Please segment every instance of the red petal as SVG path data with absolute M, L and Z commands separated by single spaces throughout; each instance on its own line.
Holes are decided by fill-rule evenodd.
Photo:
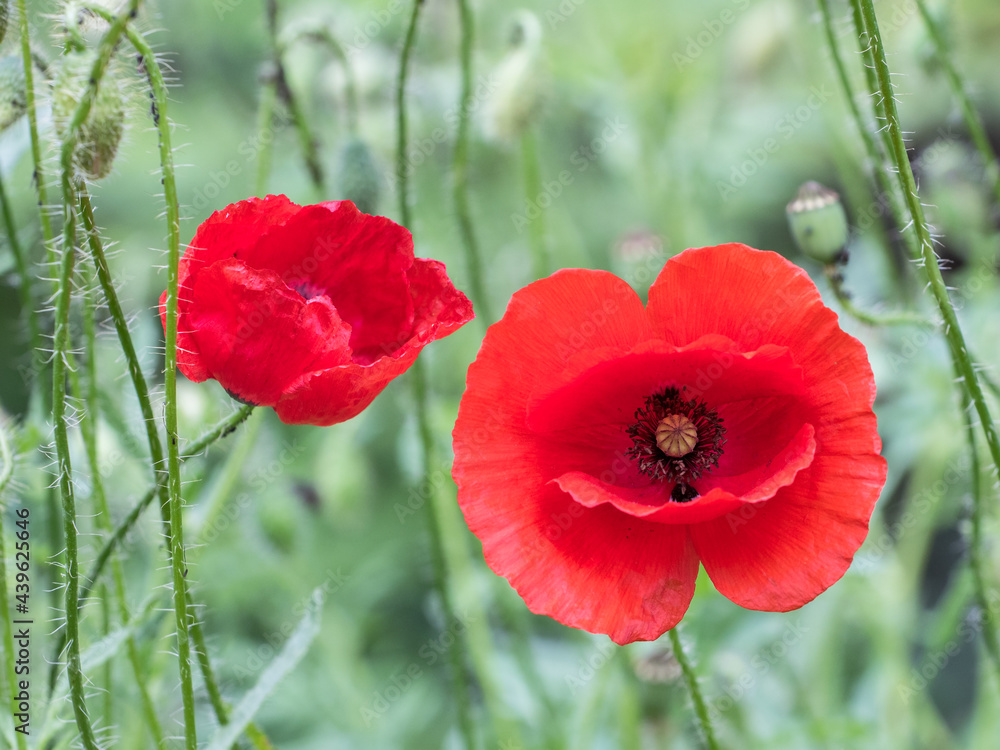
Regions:
M 474 318 L 472 305 L 465 295 L 454 287 L 447 275 L 445 265 L 439 261 L 417 258 L 407 272 L 410 293 L 414 307 L 414 320 L 412 337 L 423 344 L 442 338 Z M 402 346 L 411 342 L 403 342 Z
M 566 270 L 525 287 L 514 295 L 502 320 L 491 327 L 470 373 L 454 433 L 455 460 L 453 473 L 459 488 L 458 500 L 470 528 L 482 541 L 486 560 L 493 570 L 507 578 L 533 611 L 549 615 L 569 625 L 609 635 L 619 643 L 656 638 L 680 620 L 692 597 L 698 566 L 684 527 L 643 522 L 608 507 L 585 509 L 549 482 L 529 455 L 536 441 L 526 425 L 528 399 L 544 384 L 560 373 L 577 352 L 593 347 L 607 347 L 627 351 L 649 336 L 641 301 L 624 282 L 605 272 Z
M 263 235 L 244 258 L 250 266 L 273 270 L 293 289 L 306 282 L 315 286 L 328 295 L 343 320 L 352 327 L 351 347 L 358 362 L 367 363 L 394 351 L 392 347 L 411 338 L 414 325 L 414 307 L 409 291 L 407 272 L 414 262 L 412 238 L 408 230 L 386 218 L 360 213 L 350 200 L 306 206 L 284 224 Z
M 546 391 L 529 405 L 528 424 L 538 437 L 533 459 L 544 463 L 548 480 L 573 471 L 582 471 L 608 487 L 646 488 L 651 480 L 638 472 L 637 463 L 626 455 L 633 443 L 626 431 L 647 396 L 670 386 L 685 387 L 722 416 L 727 441 L 718 465 L 694 483 L 703 496 L 715 487 L 749 501 L 765 500 L 811 462 L 815 446 L 808 412 L 801 404 L 802 372 L 791 361 L 785 348 L 767 346 L 746 355 L 733 351 L 733 342 L 719 336 L 706 336 L 681 349 L 655 341 L 641 343 L 626 355 L 608 348 L 594 350 L 576 359 L 576 367 L 545 384 Z M 654 517 L 672 523 L 706 520 L 710 506 L 720 514 L 732 510 L 727 504 L 708 503 L 702 498 Z M 672 485 L 660 485 L 661 504 L 668 500 Z M 647 497 L 647 503 L 658 493 L 653 489 Z M 621 496 L 627 506 L 631 494 Z
M 178 368 L 193 382 L 202 382 L 211 376 L 204 365 L 191 324 L 187 317 L 195 278 L 200 270 L 222 259 L 233 257 L 253 246 L 261 235 L 270 228 L 284 222 L 301 209 L 282 195 L 261 199 L 253 198 L 234 204 L 214 213 L 200 225 L 194 238 L 186 250 L 179 263 L 178 321 Z M 160 316 L 165 331 L 166 328 L 166 291 L 160 298 Z
M 307 372 L 349 361 L 349 327 L 342 322 L 328 299 L 319 297 L 307 301 L 287 287 L 273 272 L 251 269 L 239 260 L 229 258 L 202 269 L 195 280 L 189 318 L 206 370 L 229 392 L 250 403 L 274 406 L 287 386 Z
M 745 608 L 784 611 L 806 604 L 842 576 L 865 537 L 873 507 L 884 483 L 886 470 L 872 407 L 876 389 L 863 345 L 839 329 L 836 314 L 824 306 L 818 291 L 806 273 L 774 253 L 764 253 L 739 245 L 686 251 L 668 262 L 650 292 L 649 312 L 663 336 L 677 344 L 695 338 L 705 329 L 718 331 L 748 348 L 767 342 L 787 347 L 803 374 L 802 402 L 815 429 L 816 453 L 813 463 L 771 499 L 690 529 L 706 570 L 721 593 Z
M 419 347 L 408 350 L 404 356 L 398 358 L 384 357 L 369 365 L 361 365 L 353 362 L 327 369 L 308 372 L 285 387 L 284 392 L 274 409 L 285 424 L 308 424 L 326 426 L 345 421 L 358 414 L 371 403 L 389 382 L 411 366 L 419 351 Z

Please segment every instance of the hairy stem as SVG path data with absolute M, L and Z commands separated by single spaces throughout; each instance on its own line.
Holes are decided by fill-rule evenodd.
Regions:
M 461 92 L 458 107 L 458 120 L 452 167 L 453 189 L 453 199 L 461 237 L 465 251 L 474 301 L 479 310 L 479 317 L 486 326 L 494 321 L 485 281 L 481 253 L 470 213 L 468 191 L 468 159 L 470 114 L 474 108 L 473 95 L 472 58 L 474 43 L 475 24 L 469 0 L 458 0 L 461 39 L 460 45 Z
M 397 147 L 396 160 L 401 223 L 412 231 L 412 218 L 408 198 L 408 166 L 406 162 L 406 151 L 408 122 L 405 91 L 410 62 L 416 37 L 416 32 L 423 0 L 414 0 L 401 54 L 396 93 L 397 119 Z M 466 748 L 475 748 L 475 734 L 470 711 L 466 670 L 464 660 L 466 645 L 464 635 L 459 634 L 456 645 L 449 650 L 455 687 L 455 698 L 460 728 Z M 424 478 L 431 490 L 431 506 L 435 503 L 436 494 L 429 481 L 434 462 L 435 449 L 427 412 L 427 389 L 422 363 L 418 358 L 412 369 L 413 387 L 424 457 Z M 449 625 L 456 620 L 447 580 L 445 562 L 444 543 L 434 507 L 430 507 L 426 514 L 431 543 L 435 582 Z
M 686 654 L 676 627 L 667 632 L 668 633 L 675 657 L 681 669 L 684 680 L 692 700 L 704 743 L 709 750 L 718 750 L 719 746 L 715 738 L 706 703 L 700 689 L 696 672 Z
M 891 155 L 919 244 L 920 259 L 932 293 L 943 320 L 943 330 L 963 388 L 977 411 L 993 463 L 993 474 L 1000 470 L 1000 439 L 981 386 L 977 369 L 972 360 L 940 270 L 934 250 L 930 228 L 925 218 L 904 141 L 884 47 L 877 23 L 873 0 L 852 0 L 860 9 L 871 48 L 891 148 Z
M 69 340 L 69 316 L 76 256 L 76 229 L 77 177 L 74 170 L 74 151 L 79 130 L 89 114 L 100 82 L 128 22 L 137 12 L 139 0 L 132 0 L 124 12 L 114 19 L 99 45 L 87 86 L 66 130 L 61 151 L 61 178 L 64 206 L 63 252 L 59 270 L 55 318 L 52 410 L 57 458 L 57 475 L 63 510 L 66 591 L 65 595 L 67 659 L 66 668 L 75 720 L 85 750 L 97 750 L 98 746 L 86 707 L 79 641 L 79 581 L 76 507 L 68 438 L 68 421 L 66 411 L 66 387 Z

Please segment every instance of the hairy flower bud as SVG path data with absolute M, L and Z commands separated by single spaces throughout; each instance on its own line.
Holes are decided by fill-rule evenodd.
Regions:
M 21 58 L 17 56 L 5 56 L 0 59 L 0 131 L 4 130 L 10 126 L 26 112 L 26 92 L 25 75 Z
M 339 197 L 352 201 L 361 212 L 368 214 L 377 213 L 381 179 L 374 155 L 366 142 L 356 137 L 351 137 L 340 151 L 337 175 L 337 184 L 339 191 Z
M 786 208 L 789 226 L 796 245 L 803 254 L 823 263 L 833 263 L 840 259 L 848 241 L 849 230 L 846 216 L 838 193 L 816 182 L 807 182 L 801 186 L 795 198 Z
M 123 133 L 124 125 L 124 96 L 113 73 L 109 70 L 105 74 L 99 84 L 90 113 L 77 132 L 76 145 L 76 165 L 91 179 L 100 179 L 109 173 Z M 88 85 L 96 54 L 91 51 L 69 53 L 58 61 L 52 83 L 52 110 L 55 127 L 60 137 L 65 137 L 74 112 Z
M 542 27 L 537 17 L 529 12 L 523 10 L 517 14 L 512 27 L 509 51 L 490 79 L 494 89 L 488 100 L 487 119 L 486 126 L 492 135 L 503 140 L 513 140 L 522 134 L 529 126 L 539 111 L 542 99 L 544 77 L 541 73 L 542 59 Z

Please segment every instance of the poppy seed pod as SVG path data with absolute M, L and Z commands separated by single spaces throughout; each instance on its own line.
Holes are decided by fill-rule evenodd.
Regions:
M 381 177 L 373 154 L 366 142 L 359 138 L 351 137 L 340 151 L 337 175 L 337 183 L 341 197 L 353 202 L 362 213 L 371 214 L 376 213 L 379 199 Z
M 6 56 L 0 59 L 0 131 L 5 130 L 22 116 L 26 111 L 26 87 L 24 70 L 21 58 L 16 56 Z
M 833 263 L 840 259 L 848 241 L 849 230 L 846 215 L 840 200 L 839 194 L 817 182 L 811 181 L 801 186 L 795 198 L 786 208 L 789 226 L 796 245 L 803 254 L 824 264 Z
M 108 70 L 101 80 L 89 115 L 78 131 L 75 156 L 77 165 L 86 176 L 92 179 L 101 179 L 109 173 L 124 130 L 124 97 L 113 72 Z M 52 83 L 52 110 L 55 127 L 60 137 L 65 137 L 69 123 L 87 87 L 96 54 L 90 51 L 68 53 L 58 61 Z

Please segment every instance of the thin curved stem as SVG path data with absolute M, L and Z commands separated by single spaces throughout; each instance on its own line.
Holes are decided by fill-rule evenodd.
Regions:
M 875 313 L 864 310 L 855 304 L 849 292 L 845 289 L 843 276 L 839 268 L 832 264 L 827 264 L 824 269 L 825 274 L 830 282 L 831 288 L 845 312 L 866 325 L 877 326 L 902 325 L 911 325 L 934 328 L 936 324 L 917 313 L 902 311 L 891 313 Z
M 411 206 L 409 202 L 409 166 L 406 159 L 406 150 L 408 139 L 408 121 L 405 97 L 410 62 L 416 38 L 417 25 L 424 0 L 414 0 L 400 57 L 400 63 L 396 91 L 397 132 L 396 163 L 396 175 L 400 214 L 400 222 L 413 233 Z
M 277 96 L 276 84 L 274 78 L 274 72 L 270 65 L 266 63 L 267 69 L 260 71 L 261 87 L 257 118 L 257 134 L 263 134 L 271 130 Z M 255 192 L 258 197 L 264 197 L 271 168 L 271 157 L 274 137 L 262 139 L 258 157 Z
M 474 301 L 479 310 L 479 318 L 487 325 L 494 321 L 484 277 L 483 263 L 470 212 L 468 193 L 468 160 L 470 115 L 474 107 L 473 96 L 472 55 L 474 44 L 474 20 L 468 0 L 458 0 L 460 20 L 460 51 L 461 91 L 458 110 L 457 130 L 452 165 L 453 187 L 453 199 L 461 237 L 465 251 Z
M 277 17 L 277 0 L 267 0 L 267 26 L 273 50 L 274 78 L 277 95 L 285 105 L 294 124 L 298 135 L 306 167 L 315 190 L 322 196 L 324 190 L 324 174 L 318 153 L 316 139 L 310 128 L 297 98 L 288 84 L 283 61 L 283 49 L 278 38 Z
M 96 224 L 89 194 L 85 189 L 81 189 L 79 199 L 80 211 L 100 286 L 117 334 L 119 342 L 126 359 L 127 367 L 143 418 L 153 467 L 154 483 L 161 486 L 166 484 L 162 446 L 154 415 L 147 382 L 143 373 L 131 335 L 126 317 L 117 295 L 107 260 Z M 165 538 L 170 539 L 170 525 L 167 505 L 162 505 Z
M 352 66 L 344 49 L 330 27 L 325 24 L 316 28 L 304 30 L 297 35 L 291 43 L 299 39 L 303 39 L 319 43 L 325 46 L 337 60 L 341 67 L 344 75 L 344 96 L 347 130 L 352 136 L 357 133 L 359 111 L 357 89 Z
M 41 145 L 37 122 L 37 110 L 34 89 L 34 73 L 26 6 L 26 0 L 18 0 L 18 12 L 20 20 L 21 47 L 26 87 L 26 112 L 28 121 L 35 180 L 43 238 L 48 249 L 50 262 L 54 260 L 54 249 L 52 243 L 54 236 L 52 225 L 46 208 L 48 204 L 46 192 Z
M 1000 168 L 996 152 L 992 147 L 981 117 L 972 102 L 962 78 L 952 60 L 949 46 L 939 25 L 928 9 L 925 0 L 916 0 L 916 4 L 931 38 L 951 89 L 958 102 L 971 138 L 981 157 L 996 200 L 1000 205 Z
M 841 54 L 828 0 L 817 0 L 820 8 L 826 40 L 843 93 L 856 129 L 861 138 L 870 168 L 869 176 L 874 182 L 873 188 L 876 195 L 882 194 L 888 203 L 895 225 L 901 228 L 906 226 L 901 198 L 896 187 L 883 167 L 883 156 L 873 134 L 864 120 L 857 102 L 856 95 Z M 906 268 L 905 261 L 899 253 L 887 248 L 897 281 L 901 289 L 906 290 L 905 279 Z M 916 255 L 918 250 L 912 235 L 904 234 L 903 241 L 907 243 L 911 255 Z
M 1000 438 L 983 393 L 976 368 L 973 363 L 935 255 L 930 229 L 923 212 L 914 177 L 908 158 L 882 39 L 878 27 L 873 0 L 852 0 L 854 4 L 859 4 L 871 48 L 890 142 L 892 147 L 891 156 L 897 171 L 898 179 L 912 219 L 920 250 L 922 263 L 930 288 L 943 320 L 943 330 L 964 389 L 971 400 L 979 416 L 994 467 L 994 472 L 1000 471 Z
M 708 750 L 718 750 L 719 746 L 716 740 L 706 704 L 698 684 L 698 679 L 693 667 L 686 654 L 676 627 L 667 632 L 668 633 L 675 657 L 681 669 L 684 680 L 692 700 L 704 743 Z
M 424 473 L 430 492 L 430 506 L 426 511 L 436 585 L 448 623 L 456 621 L 451 593 L 448 586 L 444 542 L 435 507 L 439 496 L 428 480 L 435 464 L 436 451 L 427 411 L 427 389 L 423 363 L 418 359 L 412 367 L 412 379 L 418 424 L 424 456 Z M 408 200 L 408 177 L 406 159 L 407 128 L 408 124 L 405 91 L 410 62 L 416 38 L 416 32 L 423 0 L 414 0 L 400 59 L 400 65 L 396 93 L 397 117 L 397 148 L 396 159 L 401 223 L 412 231 L 412 217 Z M 455 688 L 455 697 L 460 729 L 466 748 L 475 748 L 475 733 L 470 712 L 467 677 L 464 659 L 466 645 L 464 631 L 457 636 L 456 646 L 449 650 Z
M 159 493 L 160 485 L 153 484 L 125 517 L 108 538 L 96 557 L 81 591 L 81 598 L 86 599 L 100 576 L 111 555 L 131 530 L 142 513 Z M 215 441 L 232 433 L 249 415 L 254 407 L 249 405 L 245 405 L 190 444 L 180 458 L 182 463 L 200 454 Z
M 85 750 L 97 750 L 98 746 L 86 707 L 79 641 L 79 582 L 75 495 L 68 440 L 68 422 L 66 412 L 66 386 L 69 339 L 69 316 L 76 256 L 76 227 L 77 179 L 74 168 L 74 153 L 78 134 L 92 107 L 98 86 L 128 22 L 137 12 L 139 0 L 132 0 L 125 11 L 114 20 L 98 46 L 97 55 L 90 72 L 89 82 L 67 128 L 61 150 L 61 177 L 64 207 L 63 253 L 60 265 L 55 317 L 52 408 L 57 459 L 58 483 L 62 500 L 65 551 L 67 674 L 75 720 Z
M 81 386 L 77 371 L 71 371 L 71 382 L 78 399 L 86 405 L 81 416 L 80 426 L 91 475 L 91 492 L 98 528 L 106 534 L 111 531 L 110 510 L 104 488 L 99 458 L 96 425 L 100 411 L 98 397 L 96 358 L 96 335 L 94 317 L 96 302 L 88 289 L 88 298 L 84 306 L 84 331 L 87 348 L 87 381 L 86 392 Z M 140 696 L 143 714 L 155 748 L 163 747 L 164 737 L 154 704 L 148 690 L 146 677 L 143 671 L 135 636 L 131 634 L 126 639 L 127 655 Z M 124 574 L 119 558 L 116 554 L 111 560 L 113 589 L 122 626 L 127 626 L 130 619 Z M 109 679 L 105 697 L 109 704 L 112 693 Z M 102 605 L 110 605 L 110 595 L 101 596 Z M 108 723 L 112 723 L 110 704 L 106 710 Z M 81 203 L 86 193 L 81 186 Z M 110 659 L 106 666 L 110 674 Z M 110 627 L 110 616 L 105 622 Z M 88 225 L 88 232 L 93 231 Z
M 56 262 L 54 232 L 48 210 L 45 170 L 43 164 L 41 142 L 38 129 L 37 106 L 34 87 L 34 72 L 26 5 L 26 0 L 18 0 L 18 15 L 20 23 L 20 39 L 25 81 L 25 108 L 29 131 L 33 170 L 42 235 L 48 265 L 53 268 Z M 52 487 L 46 493 L 49 544 L 52 551 L 58 550 L 61 545 L 58 521 L 59 513 L 58 493 Z M 51 389 L 47 384 L 46 376 L 52 369 L 45 364 L 35 373 L 45 412 L 50 412 Z
M 526 200 L 533 201 L 542 191 L 539 159 L 535 134 L 529 125 L 521 136 L 521 142 L 525 195 Z M 544 218 L 541 212 L 528 226 L 529 241 L 534 261 L 534 274 L 536 278 L 543 278 L 549 274 L 550 261 L 546 241 Z
M 977 448 L 976 433 L 970 414 L 970 402 L 967 394 L 963 394 L 963 415 L 971 462 L 971 487 L 973 503 L 971 518 L 971 536 L 969 548 L 969 563 L 972 574 L 976 601 L 980 610 L 983 640 L 995 671 L 995 675 L 1000 681 L 1000 641 L 995 623 L 990 615 L 991 608 L 987 590 L 983 542 L 983 518 L 985 511 L 985 503 L 982 487 L 981 467 Z
M 129 41 L 138 53 L 150 86 L 153 118 L 158 133 L 161 173 L 166 209 L 168 260 L 168 275 L 165 335 L 166 341 L 165 374 L 165 423 L 167 439 L 167 492 L 169 504 L 169 539 L 178 660 L 183 708 L 186 750 L 197 750 L 197 736 L 188 621 L 187 590 L 182 519 L 183 505 L 181 492 L 177 418 L 176 372 L 177 368 L 177 305 L 179 278 L 180 240 L 180 221 L 170 129 L 167 111 L 168 101 L 166 86 L 155 54 L 138 32 L 128 28 Z M 139 0 L 131 0 L 126 20 L 136 15 Z M 87 6 L 106 19 L 107 13 L 98 6 Z M 67 165 L 64 145 L 64 171 Z
M 13 218 L 3 176 L 0 174 L 0 207 L 11 250 L 20 279 L 20 284 L 19 288 L 22 306 L 26 313 L 28 320 L 30 344 L 32 357 L 33 370 L 36 374 L 41 372 L 44 366 L 40 333 L 37 313 L 35 309 L 32 292 L 31 278 L 26 257 L 17 235 L 17 228 Z

